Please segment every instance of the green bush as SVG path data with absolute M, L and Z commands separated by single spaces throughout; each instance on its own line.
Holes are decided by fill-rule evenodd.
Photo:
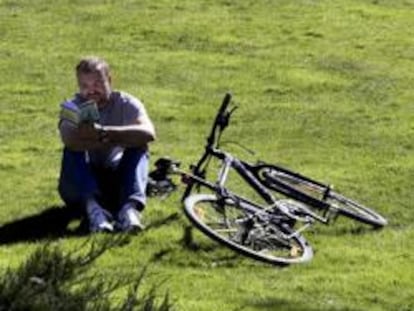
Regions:
M 48 244 L 39 247 L 16 269 L 8 269 L 0 278 L 0 310 L 16 311 L 27 310 L 55 310 L 81 311 L 86 310 L 166 310 L 172 310 L 167 293 L 161 303 L 157 303 L 155 287 L 142 295 L 138 295 L 138 291 L 142 284 L 145 275 L 146 267 L 129 278 L 120 278 L 109 281 L 96 273 L 88 273 L 94 261 L 110 248 L 125 242 L 126 237 L 120 236 L 118 237 L 105 237 L 93 240 L 86 252 L 83 247 L 80 251 L 65 253 L 56 245 Z M 114 303 L 111 298 L 114 291 L 124 287 L 130 287 L 125 298 L 118 303 Z

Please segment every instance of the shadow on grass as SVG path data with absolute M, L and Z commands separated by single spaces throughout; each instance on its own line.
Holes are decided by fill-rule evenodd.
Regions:
M 156 220 L 152 222 L 146 226 L 145 230 L 154 229 L 155 229 L 179 220 L 180 218 L 180 214 L 178 213 L 172 213 L 165 218 Z
M 86 230 L 82 229 L 82 225 L 73 230 L 67 229 L 70 222 L 77 219 L 81 219 L 81 213 L 77 210 L 68 208 L 64 206 L 52 206 L 38 214 L 31 215 L 11 222 L 6 223 L 0 226 L 0 244 L 9 244 L 27 241 L 31 241 L 44 239 L 57 238 L 74 235 L 81 235 L 86 234 Z
M 339 307 L 332 304 L 327 303 L 326 306 L 313 306 L 300 301 L 292 301 L 284 299 L 272 298 L 267 298 L 256 301 L 252 301 L 250 298 L 245 301 L 245 307 L 238 309 L 241 311 L 245 308 L 250 307 L 254 307 L 255 310 L 270 311 L 278 310 L 311 311 L 329 311 L 333 310 L 340 311 L 361 311 L 363 310 L 346 307 Z
M 316 233 L 322 236 L 340 236 L 344 235 L 361 236 L 372 234 L 378 232 L 379 232 L 384 228 L 369 226 L 371 225 L 358 224 L 344 225 L 340 224 L 338 225 L 332 224 L 331 227 L 319 227 Z
M 0 245 L 10 244 L 29 241 L 33 241 L 47 239 L 55 239 L 64 237 L 79 236 L 83 236 L 89 234 L 87 224 L 83 219 L 83 214 L 79 209 L 62 206 L 52 206 L 37 214 L 32 215 L 0 225 Z M 163 219 L 159 219 L 147 226 L 145 230 L 154 229 L 170 223 L 179 219 L 178 213 L 170 215 Z M 74 221 L 80 222 L 74 228 L 70 228 L 70 223 Z

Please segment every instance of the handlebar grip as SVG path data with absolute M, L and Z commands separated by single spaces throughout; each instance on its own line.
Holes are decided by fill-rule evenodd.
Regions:
M 226 93 L 221 106 L 220 108 L 217 116 L 219 117 L 220 116 L 225 112 L 231 100 L 232 96 L 233 95 L 229 92 Z
M 212 146 L 214 143 L 217 127 L 222 127 L 223 122 L 223 118 L 231 100 L 232 96 L 230 92 L 226 92 L 225 96 L 217 114 L 214 121 L 209 137 L 207 138 L 208 146 Z
M 213 124 L 210 134 L 207 139 L 207 144 L 203 155 L 198 162 L 196 166 L 192 168 L 192 172 L 197 176 L 202 175 L 202 167 L 206 162 L 208 165 L 208 160 L 211 155 L 210 149 L 215 143 L 216 131 L 218 127 L 222 131 L 224 128 L 223 124 L 229 121 L 223 122 L 223 119 L 225 119 L 226 112 L 231 100 L 232 96 L 231 92 L 227 92 L 220 107 Z M 193 186 L 190 182 L 187 187 L 182 198 L 183 201 L 190 193 L 192 190 Z M 229 116 L 227 113 L 227 120 Z

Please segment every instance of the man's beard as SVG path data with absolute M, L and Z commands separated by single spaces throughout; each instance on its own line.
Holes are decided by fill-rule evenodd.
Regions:
M 109 101 L 109 96 L 110 95 L 106 96 L 102 94 L 94 94 L 87 97 L 88 102 L 89 100 L 94 101 L 97 105 L 98 107 L 102 107 L 106 105 Z

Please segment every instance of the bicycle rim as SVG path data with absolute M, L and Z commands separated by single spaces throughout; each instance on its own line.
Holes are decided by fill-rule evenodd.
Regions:
M 332 206 L 337 209 L 338 214 L 342 215 L 361 222 L 367 224 L 371 225 L 375 227 L 382 227 L 387 225 L 387 220 L 378 213 L 371 209 L 362 205 L 357 202 L 337 193 L 333 192 L 327 197 L 326 201 Z
M 317 201 L 323 202 L 329 204 L 329 210 L 324 208 L 322 212 L 329 212 L 347 217 L 357 221 L 377 227 L 382 227 L 387 224 L 387 220 L 375 211 L 357 202 L 329 189 L 329 187 L 323 184 L 306 177 L 284 169 L 279 171 L 277 167 L 270 166 L 266 168 L 266 181 L 270 187 L 273 179 L 283 183 L 299 192 L 303 193 L 307 196 L 311 197 Z M 317 209 L 321 209 L 319 206 Z
M 264 166 L 261 168 L 264 172 L 261 172 L 261 179 L 264 179 L 264 183 L 272 188 L 273 184 L 276 181 L 281 182 L 285 185 L 294 190 L 318 201 L 322 201 L 324 194 L 328 187 L 320 183 L 295 173 L 284 169 L 281 170 L 275 166 Z
M 204 194 L 190 195 L 185 201 L 185 213 L 194 225 L 209 237 L 241 254 L 260 261 L 282 266 L 297 263 L 303 263 L 311 260 L 313 256 L 313 252 L 311 247 L 302 235 L 293 233 L 293 229 L 285 225 L 281 226 L 270 222 L 260 221 L 252 217 L 252 211 L 249 212 L 240 205 L 228 200 L 225 202 L 217 200 L 216 196 Z

